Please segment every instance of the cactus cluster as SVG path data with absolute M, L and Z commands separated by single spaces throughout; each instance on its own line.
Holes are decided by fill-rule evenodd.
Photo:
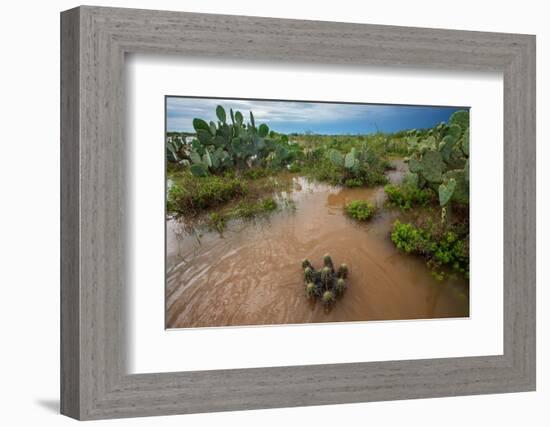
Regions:
M 308 259 L 302 260 L 302 266 L 304 274 L 305 292 L 307 297 L 314 300 L 319 298 L 326 307 L 330 307 L 335 303 L 337 298 L 342 297 L 348 285 L 347 281 L 349 273 L 349 270 L 346 264 L 341 264 L 336 271 L 334 264 L 330 255 L 326 254 L 323 258 L 323 266 L 320 270 L 316 270 Z
M 199 118 L 193 119 L 193 126 L 197 136 L 188 143 L 179 138 L 168 138 L 167 143 L 167 160 L 189 166 L 194 176 L 205 176 L 211 173 L 217 173 L 230 168 L 242 169 L 254 166 L 282 167 L 291 162 L 293 153 L 289 147 L 287 135 L 280 135 L 270 130 L 266 124 L 261 124 L 257 127 L 252 111 L 248 123 L 245 123 L 242 112 L 230 110 L 229 123 L 225 109 L 219 104 L 216 109 L 217 122 L 212 121 L 208 122 Z
M 166 142 L 166 152 L 167 160 L 174 163 L 182 161 L 181 155 L 181 151 L 184 147 L 185 143 L 181 136 L 168 136 Z
M 461 110 L 454 113 L 450 118 L 448 124 L 443 123 L 433 128 L 425 138 L 419 139 L 414 130 L 407 138 L 410 145 L 410 156 L 408 160 L 409 170 L 413 174 L 419 188 L 428 188 L 434 191 L 439 198 L 440 205 L 444 207 L 452 201 L 458 203 L 465 204 L 469 203 L 469 111 Z
M 379 156 L 365 143 L 351 149 L 348 153 L 343 154 L 338 150 L 332 147 L 327 153 L 327 157 L 335 168 L 341 172 L 341 183 L 349 187 L 361 186 L 366 184 L 371 185 L 385 183 L 384 167 Z
M 343 155 L 339 151 L 335 149 L 331 149 L 328 154 L 329 158 L 334 165 L 338 167 L 344 168 L 350 172 L 355 173 L 359 172 L 360 168 L 366 160 L 367 150 L 358 150 L 354 146 L 347 154 Z

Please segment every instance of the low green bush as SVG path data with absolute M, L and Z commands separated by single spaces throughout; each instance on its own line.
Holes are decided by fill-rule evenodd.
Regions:
M 260 167 L 255 168 L 249 169 L 243 172 L 242 176 L 248 179 L 255 180 L 262 178 L 264 178 L 273 174 L 273 171 L 269 169 Z
M 341 171 L 337 168 L 329 161 L 325 159 L 320 159 L 308 163 L 302 168 L 302 172 L 308 177 L 315 180 L 329 183 L 333 185 L 338 185 L 342 184 L 342 175 Z
M 238 203 L 236 207 L 232 209 L 229 213 L 230 218 L 231 217 L 249 219 L 253 218 L 261 214 L 271 212 L 277 209 L 277 202 L 272 198 L 265 198 L 255 201 L 248 201 L 244 200 Z
M 347 187 L 360 187 L 365 186 L 370 187 L 387 183 L 387 177 L 385 176 L 383 167 L 373 167 L 363 166 L 359 167 L 354 172 L 335 165 L 328 159 L 322 159 L 303 166 L 301 172 L 310 178 L 323 182 L 326 182 L 333 185 L 343 185 Z
M 360 187 L 364 186 L 364 181 L 360 178 L 349 178 L 351 179 L 347 179 L 344 183 L 345 186 L 351 188 L 356 187 Z
M 302 171 L 302 168 L 301 164 L 297 162 L 292 162 L 288 167 L 289 172 L 294 173 L 298 173 Z
M 212 212 L 209 216 L 209 224 L 210 228 L 217 230 L 221 234 L 225 228 L 226 224 L 226 220 L 225 216 L 221 214 L 216 212 Z
M 375 207 L 367 201 L 363 200 L 353 200 L 345 206 L 345 211 L 347 215 L 359 221 L 366 221 L 370 219 L 373 215 L 375 211 Z
M 418 254 L 423 256 L 428 260 L 427 265 L 436 271 L 436 277 L 443 278 L 442 272 L 438 271 L 443 266 L 447 266 L 458 272 L 463 273 L 467 278 L 469 275 L 469 248 L 468 235 L 460 235 L 458 231 L 451 225 L 429 223 L 423 226 L 418 226 L 408 223 L 402 223 L 398 220 L 394 223 L 391 235 L 391 239 L 398 249 L 410 254 Z
M 384 190 L 388 198 L 388 204 L 401 208 L 405 210 L 409 210 L 414 207 L 420 207 L 427 206 L 433 199 L 432 193 L 426 189 L 420 189 L 414 185 L 406 184 L 399 185 L 389 184 L 384 187 Z
M 198 177 L 194 176 L 189 173 L 185 173 L 178 176 L 168 190 L 167 201 L 167 211 L 185 215 L 194 214 L 200 211 L 222 205 L 230 201 L 247 193 L 247 188 L 243 181 L 230 175 L 224 176 L 212 176 Z

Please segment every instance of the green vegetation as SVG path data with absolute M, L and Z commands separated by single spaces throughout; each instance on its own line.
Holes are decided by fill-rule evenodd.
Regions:
M 203 177 L 213 174 L 218 174 L 227 170 L 243 170 L 255 167 L 267 167 L 275 169 L 282 168 L 294 160 L 295 150 L 288 142 L 288 137 L 270 131 L 266 124 L 256 125 L 253 113 L 250 111 L 250 121 L 245 124 L 242 112 L 230 110 L 230 119 L 231 123 L 227 123 L 227 115 L 225 109 L 221 106 L 217 106 L 216 110 L 217 122 L 207 122 L 199 118 L 193 119 L 193 126 L 196 132 L 196 136 L 188 145 L 182 137 L 169 137 L 167 141 L 167 158 L 170 162 L 177 163 L 189 168 L 194 176 Z
M 226 217 L 223 215 L 217 212 L 212 212 L 209 216 L 209 221 L 210 227 L 216 230 L 220 233 L 225 229 L 226 223 Z
M 194 214 L 204 210 L 222 205 L 233 199 L 246 195 L 248 191 L 247 184 L 232 175 L 228 174 L 221 176 L 208 176 L 198 179 L 188 172 L 184 172 L 179 174 L 170 176 L 175 182 L 169 187 L 167 201 L 167 209 L 169 212 Z
M 431 129 L 420 131 L 414 130 L 406 132 L 406 139 L 408 143 L 408 164 L 410 173 L 401 185 L 387 185 L 385 189 L 389 204 L 407 210 L 432 206 L 435 200 L 439 201 L 441 218 L 434 220 L 428 212 L 423 215 L 429 219 L 417 224 L 398 220 L 394 223 L 391 238 L 396 247 L 408 253 L 420 255 L 427 259 L 427 264 L 433 271 L 434 276 L 441 280 L 444 276 L 445 267 L 469 277 L 469 233 L 468 220 L 469 198 L 469 113 L 465 111 L 457 111 L 451 117 L 448 123 L 443 123 Z
M 249 219 L 259 215 L 259 214 L 266 213 L 273 211 L 277 209 L 277 204 L 275 200 L 271 198 L 265 198 L 260 200 L 252 202 L 248 201 L 242 201 L 238 203 L 236 207 L 230 210 L 229 216 L 237 218 L 242 218 Z
M 305 292 L 307 297 L 314 301 L 319 298 L 326 308 L 330 308 L 336 301 L 336 299 L 343 296 L 348 286 L 347 280 L 349 272 L 346 264 L 341 264 L 336 271 L 331 257 L 328 253 L 323 258 L 323 266 L 321 270 L 316 270 L 308 259 L 302 260 L 302 266 L 304 274 Z
M 380 154 L 369 147 L 368 143 L 358 138 L 352 142 L 338 138 L 326 142 L 326 137 L 302 137 L 305 141 L 303 142 L 305 155 L 302 161 L 302 172 L 312 179 L 329 183 L 333 185 L 343 185 L 349 187 L 373 186 L 386 183 L 387 179 L 384 173 L 386 169 L 387 164 Z M 309 148 L 314 142 L 318 142 L 315 148 Z
M 442 267 L 448 267 L 469 277 L 469 235 L 464 226 L 459 226 L 445 222 L 434 222 L 430 221 L 421 225 L 415 225 L 408 223 L 401 223 L 398 219 L 394 224 L 391 239 L 397 248 L 411 254 L 418 254 L 424 256 L 428 260 L 427 264 L 434 272 L 436 278 L 441 279 L 445 276 Z
M 229 115 L 221 105 L 216 110 L 217 121 L 207 122 L 197 117 L 193 121 L 194 133 L 168 133 L 166 142 L 167 170 L 170 183 L 167 198 L 167 211 L 171 214 L 187 217 L 196 217 L 203 213 L 207 214 L 209 227 L 222 231 L 230 218 L 249 218 L 276 210 L 277 205 L 271 196 L 279 186 L 277 176 L 285 171 L 302 174 L 310 179 L 350 187 L 372 186 L 387 183 L 385 172 L 391 165 L 385 157 L 384 136 L 341 136 L 293 135 L 290 141 L 288 136 L 273 131 L 265 124 L 257 125 L 252 111 L 247 122 L 241 112 L 229 110 Z M 294 207 L 292 200 L 287 200 L 281 207 Z
M 234 207 L 220 212 L 211 212 L 208 218 L 208 224 L 210 228 L 222 233 L 225 229 L 227 222 L 232 219 L 240 219 L 249 220 L 270 213 L 278 208 L 277 202 L 272 198 L 267 197 L 256 201 L 242 200 Z
M 398 207 L 404 210 L 409 210 L 418 207 L 424 207 L 431 203 L 434 199 L 432 193 L 427 189 L 420 189 L 415 184 L 408 182 L 404 182 L 403 184 L 399 185 L 388 184 L 383 188 L 388 198 L 388 204 L 392 206 Z
M 370 202 L 363 200 L 353 200 L 345 206 L 345 211 L 347 215 L 359 221 L 366 221 L 371 218 L 375 211 L 375 207 Z
M 465 111 L 457 111 L 451 117 L 448 124 L 442 124 L 433 129 L 432 133 L 426 137 L 415 136 L 411 138 L 411 142 L 409 150 L 410 156 L 408 161 L 410 172 L 416 175 L 417 188 L 431 190 L 438 197 L 441 207 L 446 206 L 450 203 L 469 204 L 469 113 Z
M 436 277 L 441 279 L 449 270 L 469 275 L 469 237 L 468 220 L 469 198 L 469 114 L 466 110 L 454 113 L 449 120 L 430 129 L 415 129 L 388 134 L 379 132 L 372 135 L 316 135 L 311 133 L 283 135 L 272 130 L 265 124 L 257 124 L 251 111 L 247 122 L 242 113 L 217 106 L 216 111 L 217 122 L 193 119 L 194 133 L 168 133 L 166 143 L 168 184 L 167 213 L 191 220 L 202 218 L 203 224 L 221 233 L 232 219 L 247 220 L 283 209 L 294 208 L 294 202 L 288 198 L 275 197 L 276 191 L 288 191 L 289 174 L 298 174 L 311 180 L 351 188 L 369 187 L 383 185 L 388 205 L 401 209 L 390 238 L 397 248 L 407 253 L 423 256 Z M 328 308 L 345 293 L 348 271 L 344 263 L 336 272 L 328 255 L 322 269 L 318 271 L 305 259 L 303 269 L 306 296 L 320 299 Z M 358 221 L 369 221 L 377 208 L 367 200 L 353 200 L 344 206 L 344 214 Z M 395 169 L 399 163 L 390 161 L 392 156 L 405 157 L 409 171 L 401 184 L 388 184 L 387 171 Z

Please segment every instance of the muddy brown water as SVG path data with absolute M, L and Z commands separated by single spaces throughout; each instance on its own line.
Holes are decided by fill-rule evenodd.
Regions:
M 285 209 L 254 221 L 231 221 L 221 236 L 218 232 L 186 233 L 182 223 L 172 219 L 167 222 L 167 248 L 166 319 L 168 328 L 310 323 L 344 321 L 391 320 L 457 317 L 467 317 L 469 313 L 468 282 L 463 278 L 447 277 L 442 283 L 434 279 L 422 258 L 400 253 L 389 238 L 391 227 L 400 212 L 382 208 L 370 222 L 362 224 L 348 218 L 343 213 L 343 206 L 353 199 L 371 200 L 381 208 L 385 200 L 384 187 L 350 189 L 310 182 L 302 177 L 288 176 L 291 191 L 275 196 L 292 198 L 296 209 Z M 350 268 L 349 287 L 344 296 L 328 312 L 319 301 L 313 304 L 305 297 L 301 260 L 306 257 L 319 269 L 324 253 L 331 253 L 335 264 L 346 263 Z M 401 160 L 393 160 L 398 169 L 387 174 L 391 182 L 399 182 L 407 168 Z

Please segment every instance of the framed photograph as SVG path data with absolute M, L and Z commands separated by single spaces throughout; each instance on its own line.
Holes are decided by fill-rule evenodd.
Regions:
M 82 6 L 61 13 L 61 248 L 61 411 L 78 420 L 298 406 L 535 390 L 535 36 Z

